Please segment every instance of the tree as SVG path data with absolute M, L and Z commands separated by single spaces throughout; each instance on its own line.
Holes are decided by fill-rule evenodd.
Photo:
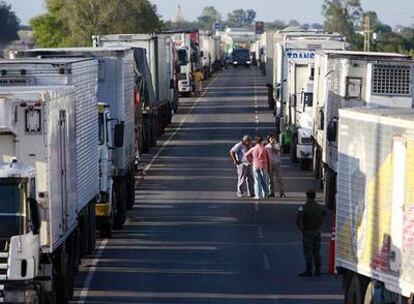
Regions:
M 231 27 L 243 27 L 252 25 L 256 18 L 256 12 L 253 10 L 248 10 L 238 9 L 233 11 L 233 12 L 228 14 L 227 25 Z
M 198 24 L 200 29 L 208 30 L 212 30 L 214 23 L 219 22 L 221 21 L 221 17 L 220 13 L 216 10 L 214 6 L 208 6 L 203 9 L 203 10 L 201 14 L 198 18 Z
M 280 30 L 286 28 L 286 24 L 283 21 L 279 20 L 275 20 L 275 21 L 268 23 L 266 23 L 266 28 L 270 30 Z
M 35 40 L 37 45 L 46 47 L 59 46 L 86 46 L 91 45 L 91 35 L 96 34 L 125 33 L 146 33 L 160 29 L 162 25 L 156 12 L 156 8 L 148 0 L 125 0 L 121 1 L 113 0 L 46 0 L 48 11 L 45 15 L 32 19 L 31 24 L 33 28 Z
M 3 41 L 10 41 L 18 39 L 18 32 L 20 24 L 20 20 L 17 17 L 15 13 L 11 10 L 11 6 L 2 1 L 0 3 L 0 40 Z
M 293 27 L 299 27 L 300 25 L 300 23 L 296 20 L 291 20 L 288 22 L 288 26 Z
M 331 32 L 337 32 L 347 37 L 350 42 L 354 36 L 356 28 L 360 24 L 362 16 L 362 9 L 359 0 L 324 0 L 324 3 L 322 9 L 325 20 L 324 27 L 326 31 Z

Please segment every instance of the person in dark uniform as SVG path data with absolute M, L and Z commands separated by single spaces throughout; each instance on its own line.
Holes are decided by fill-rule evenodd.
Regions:
M 305 258 L 306 268 L 304 272 L 299 274 L 299 276 L 306 277 L 312 276 L 313 265 L 314 263 L 315 269 L 314 275 L 321 276 L 321 259 L 320 255 L 321 245 L 321 228 L 326 211 L 321 205 L 316 202 L 316 194 L 314 190 L 308 190 L 306 193 L 307 202 L 297 210 L 296 223 L 303 236 L 303 250 Z

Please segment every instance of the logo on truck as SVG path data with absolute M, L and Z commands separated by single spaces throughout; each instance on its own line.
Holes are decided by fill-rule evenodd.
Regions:
M 315 53 L 313 52 L 287 52 L 286 55 L 288 58 L 289 59 L 314 59 L 315 57 Z

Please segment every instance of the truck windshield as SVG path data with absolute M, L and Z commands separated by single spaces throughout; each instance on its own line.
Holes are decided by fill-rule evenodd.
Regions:
M 182 49 L 177 51 L 178 55 L 178 60 L 180 65 L 187 65 L 188 61 L 187 55 L 187 51 Z
M 235 49 L 233 53 L 233 59 L 237 59 L 242 60 L 242 59 L 247 60 L 250 58 L 250 53 L 248 49 Z
M 6 184 L 0 183 L 0 239 L 8 239 L 13 236 L 21 234 L 23 229 L 24 221 L 23 207 L 24 197 L 24 191 L 19 183 L 8 183 Z

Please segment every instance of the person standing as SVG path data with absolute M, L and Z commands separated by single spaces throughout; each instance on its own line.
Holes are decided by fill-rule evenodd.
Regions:
M 251 148 L 251 139 L 249 135 L 244 135 L 241 142 L 237 143 L 236 145 L 231 148 L 230 153 L 231 158 L 236 166 L 237 170 L 238 177 L 237 188 L 237 197 L 243 197 L 243 188 L 246 187 L 247 196 L 251 197 L 253 193 L 252 169 L 250 163 L 247 161 L 246 156 L 247 151 Z
M 326 211 L 321 205 L 316 202 L 316 194 L 314 190 L 308 190 L 306 193 L 306 203 L 297 210 L 296 223 L 303 236 L 303 249 L 306 267 L 305 271 L 299 274 L 299 276 L 306 277 L 312 276 L 313 265 L 315 266 L 315 270 L 314 274 L 317 276 L 321 276 L 321 259 L 320 255 L 321 245 L 321 228 Z
M 253 169 L 253 173 L 255 181 L 254 187 L 255 189 L 255 199 L 259 199 L 267 197 L 269 194 L 269 190 L 267 182 L 268 180 L 268 171 L 270 167 L 270 162 L 268 153 L 265 148 L 263 144 L 263 140 L 260 136 L 256 138 L 256 143 L 255 147 L 251 148 L 246 154 L 246 159 L 252 163 Z
M 193 79 L 194 77 L 195 86 L 195 90 L 196 96 L 200 97 L 203 90 L 203 84 L 204 76 L 200 69 L 198 69 L 194 72 Z
M 275 197 L 275 185 L 277 184 L 279 192 L 280 197 L 286 197 L 284 191 L 284 187 L 281 175 L 281 167 L 280 150 L 280 146 L 277 142 L 275 137 L 272 133 L 268 135 L 268 143 L 265 147 L 269 155 L 270 161 L 269 177 L 270 185 L 270 193 L 269 197 Z

